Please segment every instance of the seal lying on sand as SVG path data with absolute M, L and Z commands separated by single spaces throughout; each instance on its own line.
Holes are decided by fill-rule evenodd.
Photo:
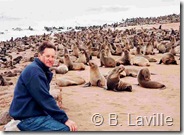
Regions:
M 124 71 L 120 73 L 120 78 L 123 78 L 127 76 L 136 77 L 137 77 L 137 75 L 139 71 L 139 69 L 131 68 L 125 68 L 125 70 Z M 112 72 L 110 70 L 108 73 L 103 76 L 107 79 L 108 75 Z
M 117 66 L 119 67 L 115 67 L 110 73 L 107 77 L 107 90 L 120 91 L 127 91 L 131 92 L 132 90 L 132 86 L 129 84 L 125 83 L 120 80 L 120 73 L 124 71 L 125 70 L 124 66 Z
M 11 82 L 6 81 L 3 77 L 4 76 L 0 75 L 0 86 L 2 86 L 13 85 L 13 83 Z
M 168 64 L 176 64 L 177 66 L 177 63 L 173 54 L 169 53 L 165 53 L 165 55 L 164 53 L 159 63 L 160 65 L 162 63 L 167 65 Z
M 60 87 L 71 86 L 76 85 L 80 85 L 85 83 L 85 80 L 79 76 L 74 75 L 76 76 L 72 75 L 65 75 L 67 74 L 63 75 L 63 76 L 58 78 L 57 80 L 56 78 L 56 84 Z
M 50 68 L 51 72 L 53 70 L 56 70 L 54 71 L 58 74 L 64 74 L 68 72 L 68 67 L 64 64 L 61 65 L 57 67 L 52 67 Z
M 151 81 L 150 75 L 151 77 L 151 75 L 148 68 L 144 68 L 140 70 L 137 77 L 138 81 L 138 83 L 141 87 L 148 88 L 158 89 L 159 88 L 165 88 L 166 86 L 165 85 L 155 81 Z
M 95 86 L 102 87 L 106 85 L 106 81 L 105 77 L 101 74 L 97 65 L 98 64 L 93 63 L 95 62 L 89 61 L 90 71 L 90 82 L 84 85 L 87 86 Z
M 150 62 L 147 60 L 149 59 L 147 59 L 142 56 L 135 56 L 131 61 L 132 65 L 141 66 L 150 66 Z

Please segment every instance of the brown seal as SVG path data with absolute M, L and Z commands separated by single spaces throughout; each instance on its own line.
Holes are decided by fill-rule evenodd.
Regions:
M 87 64 L 87 59 L 84 51 L 81 51 L 80 50 L 79 55 L 76 61 L 74 62 L 78 63 L 82 63 Z
M 164 44 L 158 44 L 157 47 L 157 51 L 158 49 L 159 53 L 165 53 L 166 52 L 166 48 Z
M 125 70 L 124 66 L 117 66 L 119 67 L 115 67 L 110 73 L 107 77 L 107 90 L 120 91 L 127 91 L 131 92 L 132 90 L 132 86 L 130 84 L 122 82 L 120 79 L 120 73 L 124 71 Z
M 77 85 L 81 85 L 85 83 L 85 81 L 82 77 L 75 75 L 68 75 L 66 74 L 60 77 L 56 78 L 56 84 L 60 87 L 72 86 Z
M 149 60 L 142 56 L 135 56 L 131 61 L 133 65 L 140 66 L 150 66 L 150 62 L 148 61 Z
M 102 49 L 100 55 L 100 61 L 101 65 L 99 66 L 103 67 L 101 66 L 110 67 L 115 67 L 116 66 L 116 62 L 112 57 L 106 56 L 106 53 L 104 49 Z
M 151 81 L 151 77 L 150 79 L 151 75 L 150 72 L 148 68 L 144 68 L 140 70 L 137 77 L 138 81 L 138 83 L 141 87 L 148 88 L 158 89 L 159 88 L 165 88 L 166 86 L 165 85 L 155 81 Z
M 162 63 L 167 65 L 170 64 L 176 64 L 177 66 L 177 63 L 173 54 L 169 53 L 165 53 L 165 55 L 164 53 L 159 63 L 160 65 Z
M 77 45 L 78 44 L 72 44 L 72 55 L 76 56 L 78 58 L 80 50 L 79 49 Z
M 176 55 L 176 53 L 175 46 L 172 46 L 169 52 L 170 53 L 174 55 L 175 57 Z
M 0 75 L 0 86 L 2 86 L 13 85 L 13 83 L 11 82 L 6 81 L 3 77 L 4 76 Z
M 149 43 L 145 46 L 145 55 L 154 55 L 155 53 L 153 51 L 154 48 L 152 47 L 154 47 L 152 43 L 151 42 L 147 42 Z
M 13 65 L 18 64 L 16 63 L 20 63 L 20 62 L 23 57 L 21 56 L 19 56 L 13 59 Z
M 113 55 L 116 55 L 121 56 L 122 52 L 122 47 L 120 43 L 116 43 L 115 46 L 116 50 L 115 48 L 115 54 Z
M 12 71 L 5 71 L 3 76 L 9 77 L 13 77 L 17 76 L 17 73 L 14 71 L 16 70 Z
M 73 63 L 69 55 L 70 54 L 65 54 L 64 57 L 64 63 L 68 68 L 70 70 L 85 70 L 85 66 L 84 63 Z
M 52 67 L 50 68 L 51 72 L 53 70 L 55 70 L 56 74 L 64 74 L 68 72 L 68 67 L 64 64 L 61 65 L 57 67 Z
M 90 61 L 89 60 L 90 72 L 90 82 L 84 85 L 87 86 L 93 86 L 104 87 L 106 84 L 106 80 L 104 76 L 100 73 L 99 68 L 94 62 Z
M 117 61 L 121 63 L 119 64 L 127 65 L 131 65 L 131 61 L 129 51 L 126 49 L 124 49 L 123 53 L 122 58 L 121 58 Z

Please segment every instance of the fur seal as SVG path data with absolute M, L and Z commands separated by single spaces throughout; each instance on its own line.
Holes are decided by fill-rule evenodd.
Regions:
M 106 85 L 106 80 L 104 76 L 100 73 L 99 68 L 96 63 L 95 63 L 91 61 L 89 61 L 90 71 L 90 83 L 89 81 L 86 85 L 85 83 L 85 86 L 95 86 L 102 87 Z
M 165 55 L 164 53 L 159 63 L 160 65 L 162 63 L 168 65 L 169 64 L 173 64 L 177 65 L 177 63 L 173 54 L 169 53 L 165 53 Z
M 157 49 L 159 52 L 160 53 L 165 53 L 167 48 L 166 47 L 164 43 L 165 42 L 161 42 L 157 44 Z
M 166 86 L 165 85 L 155 81 L 151 81 L 151 75 L 148 68 L 144 68 L 140 70 L 137 77 L 138 82 L 138 86 L 139 84 L 141 87 L 148 88 L 158 89 L 159 88 L 165 88 Z
M 0 75 L 0 86 L 2 86 L 13 85 L 13 83 L 11 82 L 6 81 L 3 77 L 4 76 Z
M 99 66 L 103 67 L 101 66 L 110 67 L 115 67 L 116 66 L 116 62 L 112 57 L 106 56 L 106 53 L 104 49 L 102 49 L 100 55 L 100 61 L 101 65 Z
M 78 58 L 80 50 L 79 49 L 77 45 L 75 44 L 73 44 L 72 47 L 72 55 L 76 56 Z
M 114 56 L 115 55 L 116 55 L 120 56 L 122 53 L 122 48 L 120 43 L 118 43 L 114 46 L 116 47 L 115 52 Z
M 132 65 L 141 66 L 150 66 L 150 62 L 147 60 L 149 59 L 147 59 L 142 56 L 135 56 L 132 60 L 132 62 L 131 60 Z
M 20 62 L 23 57 L 21 56 L 19 56 L 13 59 L 13 65 L 18 64 L 16 63 L 20 63 Z
M 84 63 L 74 63 L 72 62 L 70 57 L 69 54 L 65 54 L 64 57 L 64 63 L 68 68 L 70 70 L 85 70 L 85 66 Z
M 78 63 L 82 63 L 87 64 L 87 59 L 84 51 L 80 51 L 77 59 L 75 62 Z
M 64 64 L 61 65 L 57 67 L 52 67 L 50 68 L 51 72 L 53 70 L 56 70 L 54 71 L 58 74 L 64 74 L 68 72 L 68 67 Z
M 92 58 L 91 52 L 90 48 L 86 48 L 88 49 L 86 50 L 82 48 L 80 49 L 85 55 L 86 59 L 86 63 L 88 63 Z
M 122 82 L 120 79 L 120 73 L 124 71 L 125 70 L 124 66 L 117 66 L 119 67 L 115 67 L 110 73 L 107 77 L 107 90 L 111 90 L 119 92 L 117 91 L 127 91 L 131 92 L 132 90 L 132 86 L 130 84 Z
M 175 56 L 176 55 L 175 46 L 172 46 L 169 52 L 170 53 L 174 55 Z
M 128 76 L 135 77 L 137 77 L 137 75 L 139 71 L 138 69 L 132 68 L 125 68 L 125 70 L 120 74 L 120 78 Z
M 121 63 L 119 64 L 127 65 L 131 65 L 131 64 L 130 60 L 131 62 L 129 51 L 126 49 L 125 48 L 123 52 L 122 59 L 121 57 L 118 61 Z
M 153 51 L 154 47 L 153 49 L 153 44 L 151 42 L 147 42 L 149 43 L 145 46 L 145 55 L 154 55 L 155 53 Z
M 6 72 L 5 70 L 4 75 L 4 76 L 9 77 L 13 77 L 17 76 L 17 73 L 14 71 L 10 71 Z
M 69 75 L 71 76 L 67 75 L 68 76 L 64 75 L 61 77 L 56 79 L 56 84 L 60 87 L 71 86 L 76 85 L 80 85 L 85 83 L 85 80 L 79 76 L 74 75 L 76 76 Z

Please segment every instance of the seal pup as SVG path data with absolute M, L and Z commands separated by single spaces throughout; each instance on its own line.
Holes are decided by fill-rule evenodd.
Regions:
M 127 91 L 132 92 L 132 86 L 129 84 L 121 81 L 120 78 L 120 73 L 124 71 L 125 70 L 124 66 L 117 66 L 119 67 L 115 67 L 110 73 L 107 77 L 107 90 L 111 90 L 119 92 L 120 91 Z
M 166 54 L 163 54 L 162 58 L 160 60 L 159 64 L 163 63 L 164 64 L 168 65 L 169 64 L 173 64 L 177 65 L 177 63 L 173 54 L 169 53 L 164 53 Z
M 104 87 L 106 84 L 106 80 L 104 76 L 103 76 L 99 70 L 99 68 L 96 63 L 95 63 L 91 61 L 89 61 L 90 71 L 90 82 L 86 83 L 85 86 L 85 87 L 89 86 L 87 87 L 92 86 Z
M 165 85 L 155 81 L 151 81 L 151 77 L 150 79 L 151 75 L 150 72 L 148 68 L 144 68 L 140 70 L 137 77 L 138 83 L 138 85 L 142 86 L 140 87 L 149 88 L 157 89 L 160 88 L 166 88 L 166 86 Z

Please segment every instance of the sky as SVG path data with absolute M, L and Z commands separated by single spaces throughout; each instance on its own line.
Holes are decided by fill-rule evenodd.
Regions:
M 91 15 L 95 14 L 96 15 L 98 14 L 118 12 L 124 12 L 139 8 L 140 9 L 144 10 L 149 8 L 149 9 L 161 7 L 174 7 L 177 9 L 170 8 L 169 10 L 178 12 L 180 1 L 178 0 L 124 0 L 64 0 L 12 0 L 0 0 L 0 18 L 1 16 L 5 16 L 8 18 L 12 18 L 16 19 L 21 18 L 27 18 L 41 21 L 44 20 L 51 20 L 70 19 L 74 17 L 81 16 Z M 163 11 L 158 11 L 161 12 L 165 12 Z

